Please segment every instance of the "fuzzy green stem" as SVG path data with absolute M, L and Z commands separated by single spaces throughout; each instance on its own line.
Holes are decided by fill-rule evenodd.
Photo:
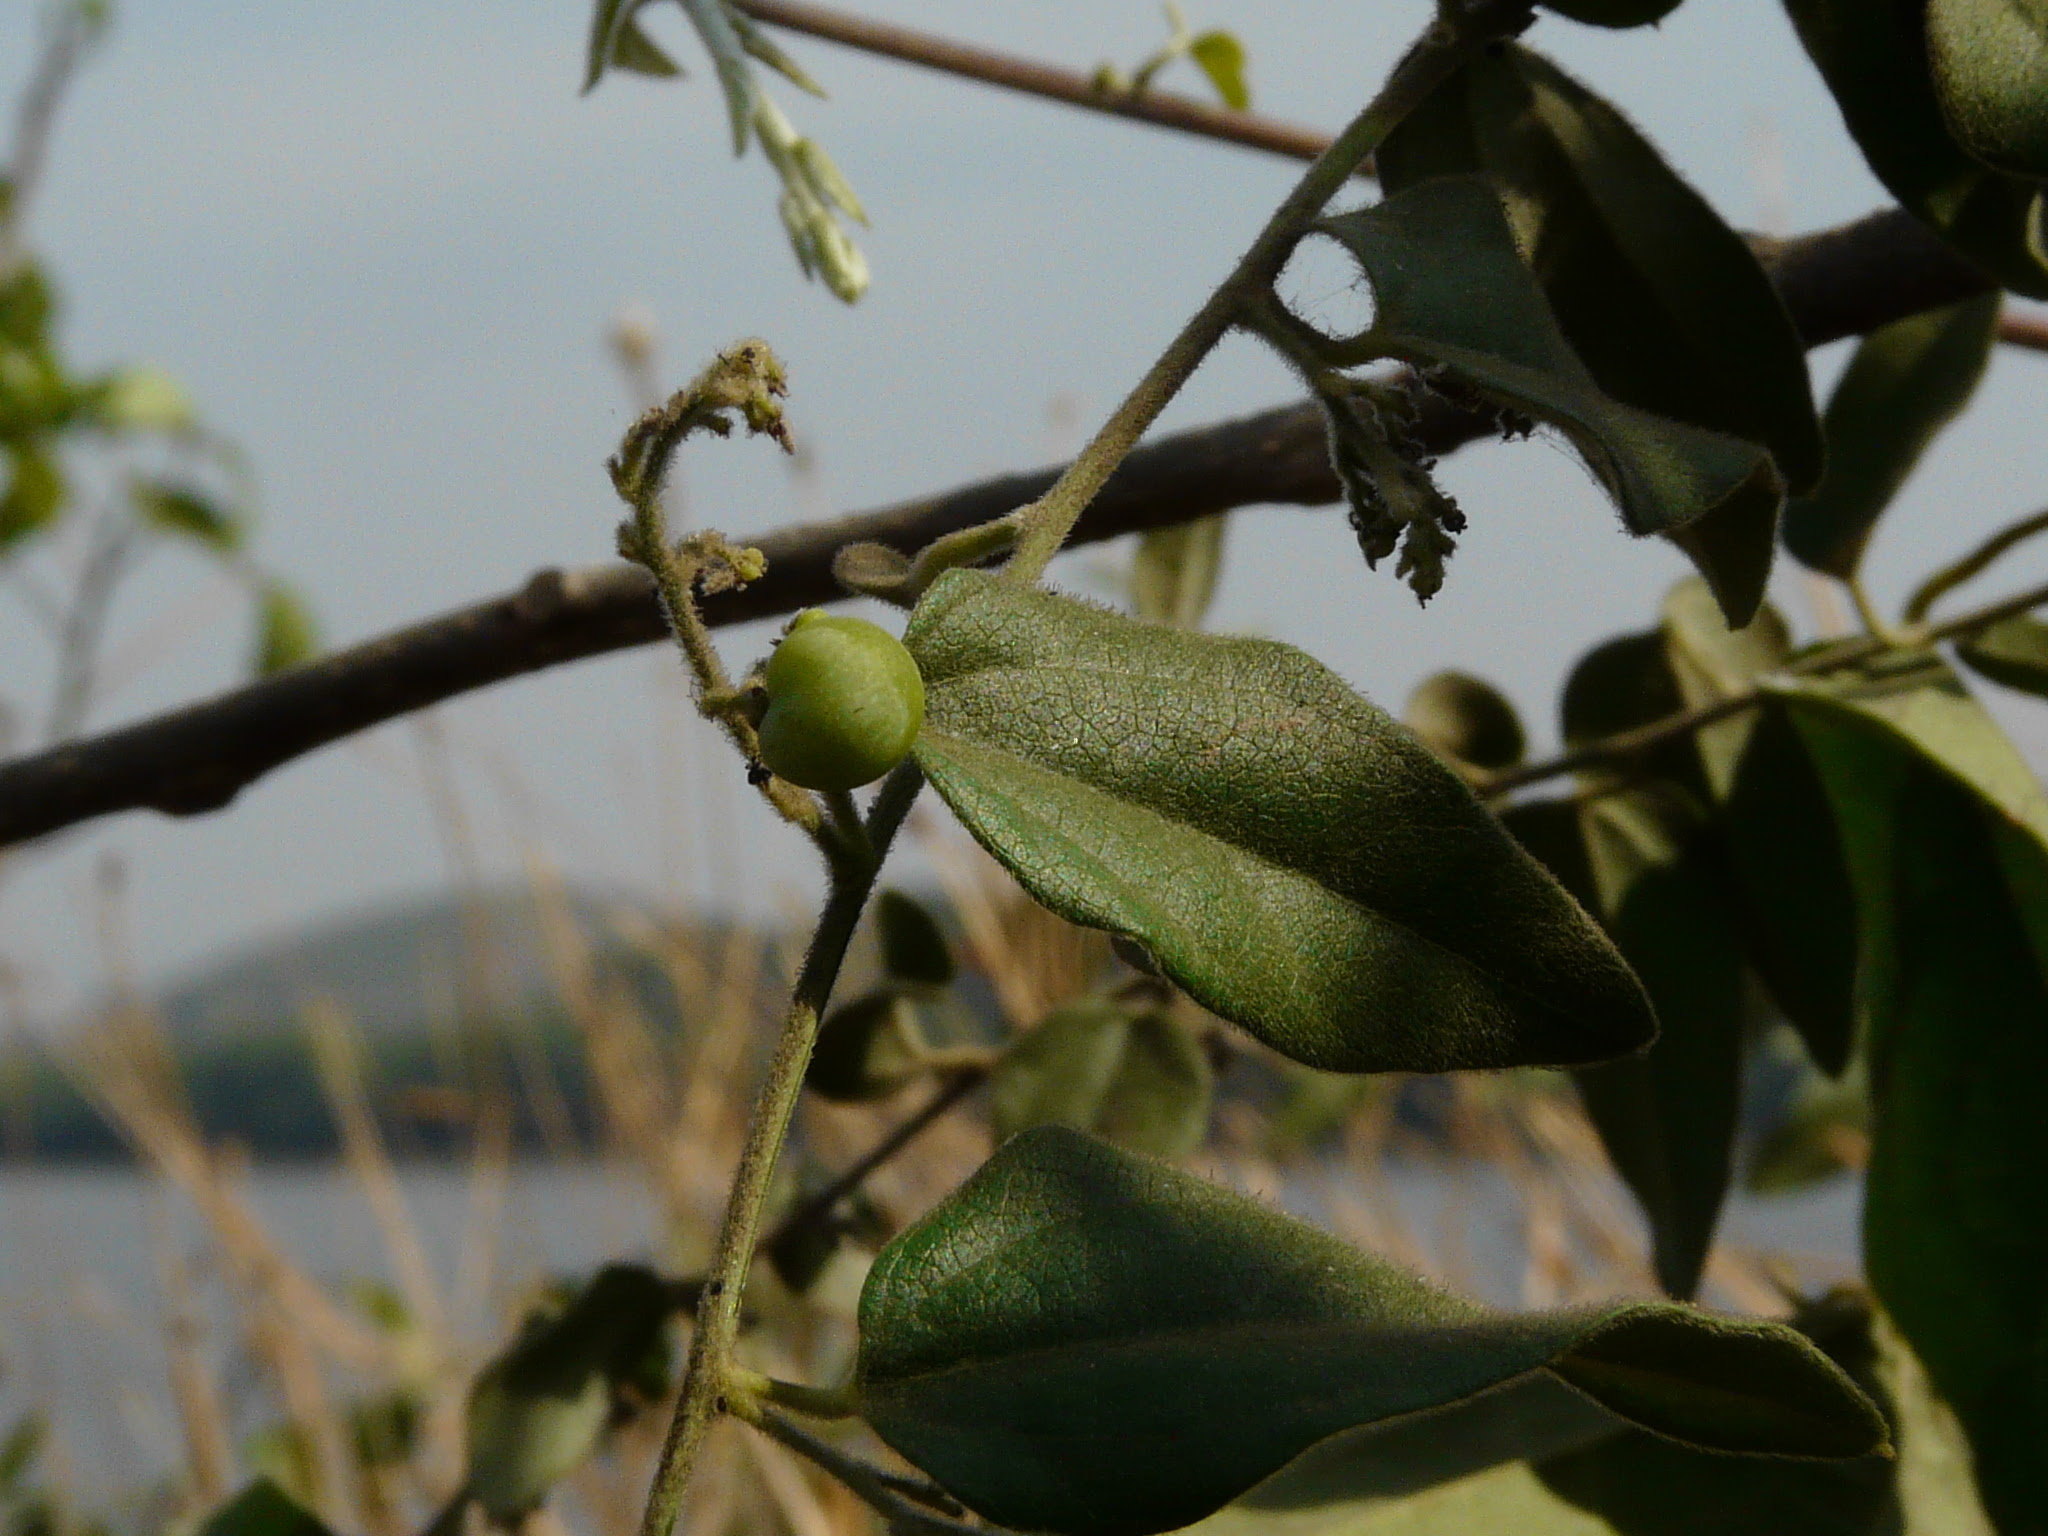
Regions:
M 1276 280 L 1308 226 L 1396 126 L 1439 85 L 1485 45 L 1525 28 L 1530 14 L 1529 0 L 1484 0 L 1462 16 L 1442 11 L 1374 98 L 1315 161 L 1266 224 L 1229 276 L 1210 296 L 1050 490 L 1024 511 L 1016 554 L 1005 573 L 1023 583 L 1037 580 L 1106 481 L 1210 352 L 1240 319 L 1247 303 Z
M 1860 574 L 1847 577 L 1844 584 L 1860 621 L 1871 638 L 1888 647 L 1899 645 L 1899 634 L 1883 617 Z
M 743 1288 L 757 1245 L 766 1197 L 800 1092 L 818 1029 L 849 944 L 886 854 L 924 782 L 915 762 L 905 762 L 884 781 L 864 826 L 872 856 L 858 863 L 846 858 L 832 860 L 830 892 L 796 982 L 786 1019 L 751 1114 L 699 1308 L 680 1399 L 654 1479 L 642 1527 L 643 1536 L 670 1536 L 698 1453 L 710 1424 L 732 1406 L 731 1361 L 738 1332 Z

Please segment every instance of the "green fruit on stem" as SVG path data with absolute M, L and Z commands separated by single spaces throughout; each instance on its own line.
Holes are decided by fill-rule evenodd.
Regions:
M 924 718 L 924 687 L 914 659 L 898 640 L 872 622 L 808 609 L 796 616 L 768 663 L 763 678 L 768 705 L 758 728 L 763 765 L 791 783 L 817 790 L 847 790 L 879 778 L 908 754 Z

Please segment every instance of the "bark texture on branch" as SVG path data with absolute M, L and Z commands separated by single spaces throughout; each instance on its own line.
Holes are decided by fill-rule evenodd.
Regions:
M 218 809 L 245 786 L 285 762 L 382 722 L 509 678 L 662 638 L 667 633 L 644 572 L 624 565 L 565 572 L 543 570 L 519 590 L 328 655 L 307 665 L 173 712 L 0 765 L 0 848 L 101 816 L 142 807 L 180 816 Z M 1303 404 L 1161 439 L 1132 453 L 1084 516 L 1073 541 L 1092 542 L 1258 504 L 1320 505 L 1339 498 L 1315 407 Z M 1987 280 L 1904 212 L 1890 211 L 1767 250 L 1767 262 L 1808 345 L 1817 345 L 1986 290 Z M 770 561 L 766 578 L 745 589 L 706 599 L 705 618 L 717 626 L 774 615 L 842 597 L 829 572 L 833 554 L 846 543 L 875 540 L 909 554 L 939 536 L 1007 513 L 1044 492 L 1059 474 L 1050 468 L 993 479 L 865 514 L 780 530 L 757 541 Z M 1419 435 L 1440 454 L 1495 430 L 1492 423 L 1431 400 Z

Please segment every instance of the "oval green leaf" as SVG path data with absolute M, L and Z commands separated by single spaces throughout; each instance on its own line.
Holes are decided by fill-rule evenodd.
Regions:
M 1411 695 L 1403 711 L 1403 721 L 1426 745 L 1455 762 L 1489 770 L 1505 769 L 1522 761 L 1526 746 L 1526 735 L 1512 703 L 1487 681 L 1461 671 L 1444 671 L 1426 678 Z
M 1149 625 L 980 572 L 948 572 L 921 600 L 905 636 L 927 684 L 927 715 L 915 756 L 951 810 L 1035 898 L 1066 919 L 1134 939 L 1196 1000 L 1299 1062 L 1337 1071 L 1436 1070 L 1603 1060 L 1644 1045 L 1655 1030 L 1638 984 L 1593 922 L 1505 833 L 1456 776 L 1402 728 L 1302 651 L 1271 642 L 1198 635 Z
M 2000 297 L 1993 294 L 1891 323 L 1863 338 L 1830 397 L 1823 424 L 1829 455 L 1825 476 L 1811 494 L 1791 501 L 1784 520 L 1784 541 L 1789 552 L 1806 565 L 1846 581 L 1856 574 L 1871 533 L 1933 439 L 1961 412 L 1982 377 L 1995 337 Z
M 2048 251 L 2038 237 L 2044 204 L 2038 181 L 2000 172 L 1969 154 L 1953 137 L 1937 96 L 1926 31 L 1927 0 L 1784 0 L 1802 42 L 1832 92 L 1848 128 L 1875 174 L 1902 204 L 1992 274 L 2000 284 L 2036 298 L 2048 298 Z
M 2048 698 L 2048 625 L 2025 614 L 2006 619 L 1960 641 L 1956 655 L 1975 672 L 2006 687 Z
M 1437 1289 L 1263 1203 L 1067 1130 L 1047 1126 L 1009 1141 L 972 1179 L 879 1255 L 862 1294 L 856 1388 L 863 1415 L 887 1442 L 977 1512 L 1006 1526 L 1069 1536 L 1131 1536 L 1177 1528 L 1218 1508 L 1334 1432 L 1447 1406 L 1547 1368 L 1621 1418 L 1687 1443 L 1728 1452 L 1842 1457 L 1868 1454 L 1886 1441 L 1877 1411 L 1817 1348 L 1781 1325 L 1711 1317 L 1671 1303 L 1629 1303 L 1554 1313 L 1502 1314 Z
M 2041 0 L 1929 0 L 1926 19 L 1929 56 L 1938 97 L 1950 129 L 1969 153 L 1998 169 L 2023 176 L 2048 177 L 2048 4 Z
M 923 905 L 898 890 L 884 890 L 876 899 L 873 908 L 886 971 L 894 980 L 925 986 L 943 986 L 952 981 L 956 970 L 950 948 L 936 919 Z

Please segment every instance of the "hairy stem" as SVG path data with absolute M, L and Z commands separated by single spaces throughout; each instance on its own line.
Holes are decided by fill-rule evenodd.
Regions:
M 1528 0 L 1485 0 L 1450 20 L 1442 13 L 1395 69 L 1379 93 L 1311 165 L 1222 284 L 1209 297 L 1051 489 L 1023 513 L 1016 554 L 1006 572 L 1018 581 L 1038 579 L 1094 496 L 1212 349 L 1240 321 L 1249 300 L 1273 284 L 1310 222 L 1410 111 L 1482 46 L 1526 27 L 1530 14 Z
M 743 1287 L 757 1246 L 764 1204 L 798 1098 L 823 1011 L 828 1003 L 850 941 L 889 848 L 923 784 L 922 774 L 912 761 L 894 769 L 877 794 L 864 828 L 872 856 L 859 863 L 845 856 L 831 861 L 831 889 L 796 981 L 783 1028 L 752 1111 L 699 1308 L 680 1399 L 654 1479 L 642 1527 L 643 1536 L 670 1536 L 698 1453 L 709 1425 L 732 1405 L 731 1360 L 739 1325 Z

